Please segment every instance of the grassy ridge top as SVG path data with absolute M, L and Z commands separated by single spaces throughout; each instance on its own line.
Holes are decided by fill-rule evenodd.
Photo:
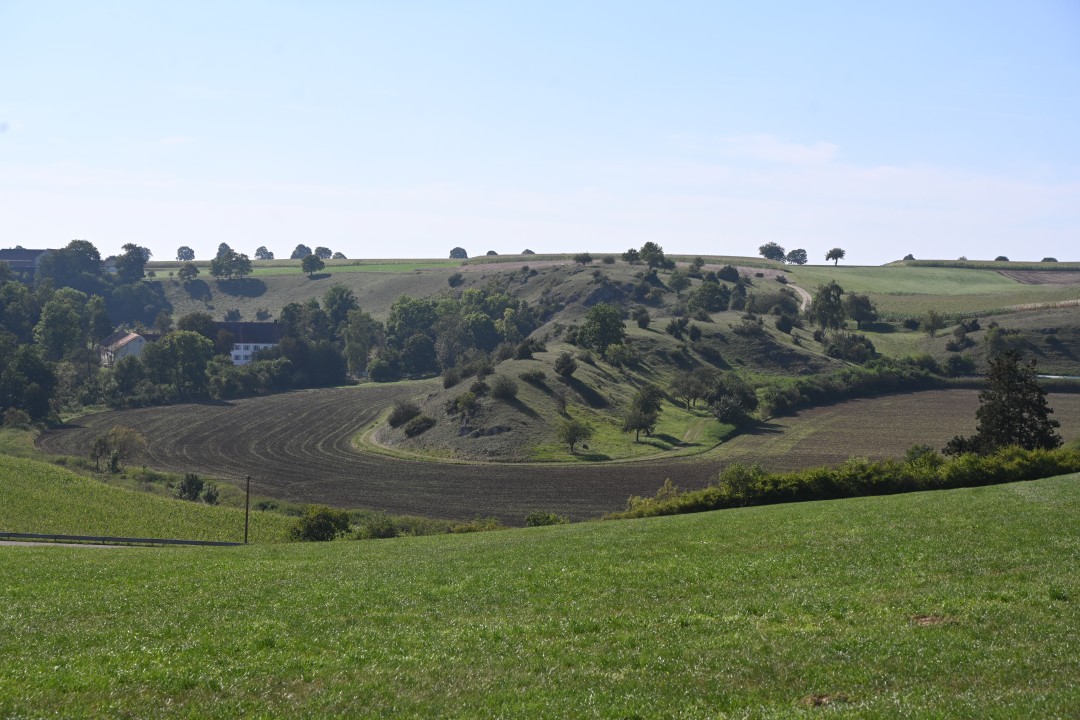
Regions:
M 0 530 L 25 533 L 93 535 L 224 541 L 239 541 L 243 539 L 243 510 L 176 500 L 110 486 L 43 462 L 0 455 Z M 254 511 L 251 515 L 250 538 L 253 542 L 280 542 L 285 540 L 294 521 L 282 515 Z
M 457 717 L 493 716 L 718 717 L 727 715 L 798 716 L 822 704 L 841 717 L 1071 717 L 1080 706 L 1074 635 L 1080 620 L 1080 477 L 1069 477 L 987 488 L 736 510 L 670 518 L 358 543 L 90 552 L 61 549 L 4 548 L 0 556 L 0 715 L 334 716 Z

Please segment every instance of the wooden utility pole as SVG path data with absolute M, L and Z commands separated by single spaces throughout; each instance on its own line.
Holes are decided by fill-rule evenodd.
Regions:
M 244 544 L 248 544 L 249 514 L 250 500 L 250 488 L 251 476 L 246 474 L 245 511 Z

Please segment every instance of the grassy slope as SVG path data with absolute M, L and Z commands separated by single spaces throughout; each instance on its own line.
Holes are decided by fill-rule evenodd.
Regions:
M 768 717 L 821 713 L 812 703 L 828 697 L 830 714 L 848 717 L 1066 717 L 1080 713 L 1080 658 L 1074 643 L 1080 620 L 1080 478 L 1074 476 L 988 488 L 737 510 L 677 517 L 443 537 L 248 548 L 91 551 L 0 547 L 0 716 L 289 716 Z
M 109 486 L 43 462 L 0 455 L 0 531 L 31 533 L 96 535 L 227 541 L 243 540 L 243 510 L 182 501 Z M 273 513 L 256 512 L 251 515 L 250 538 L 252 542 L 279 542 L 287 539 L 289 530 L 295 520 Z

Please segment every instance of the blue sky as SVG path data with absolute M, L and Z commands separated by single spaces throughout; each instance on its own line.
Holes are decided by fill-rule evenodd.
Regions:
M 815 263 L 833 246 L 847 250 L 847 264 L 881 264 L 904 256 L 1080 260 L 1080 5 L 1073 0 L 1014 2 L 731 2 L 547 2 L 73 3 L 0 0 L 0 246 L 57 247 L 76 237 L 91 240 L 106 254 L 131 241 L 149 247 L 158 259 L 171 259 L 181 244 L 208 258 L 222 241 L 249 255 L 261 244 L 285 257 L 297 243 L 326 246 L 352 257 L 444 257 L 458 244 L 470 252 L 619 252 L 652 239 L 673 253 L 754 255 L 765 241 L 806 250 Z

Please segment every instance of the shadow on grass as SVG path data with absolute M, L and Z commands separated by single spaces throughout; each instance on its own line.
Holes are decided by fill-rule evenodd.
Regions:
M 573 389 L 590 407 L 597 408 L 606 408 L 609 404 L 607 400 L 597 391 L 576 378 L 572 377 L 566 379 L 567 385 Z
M 331 277 L 331 273 L 315 273 L 308 276 L 310 280 L 322 280 Z
M 517 398 L 513 398 L 508 400 L 503 400 L 506 404 L 529 417 L 534 419 L 538 419 L 541 417 L 537 412 Z
M 574 452 L 574 456 L 580 459 L 592 462 L 596 462 L 607 461 L 611 459 L 608 455 L 601 453 L 587 453 L 583 454 Z
M 209 285 L 203 280 L 193 279 L 184 282 L 184 288 L 191 298 L 195 300 L 207 300 L 211 299 L 212 295 Z
M 224 293 L 231 296 L 250 297 L 258 297 L 263 295 L 266 291 L 266 285 L 261 279 L 255 278 L 239 278 L 237 279 L 219 280 L 217 283 L 218 289 Z
M 893 324 L 886 322 L 875 322 L 867 324 L 869 325 L 865 328 L 859 328 L 860 331 L 866 331 L 885 334 L 893 333 L 897 330 Z
M 741 434 L 754 435 L 779 434 L 783 432 L 783 428 L 774 423 L 766 422 L 762 422 L 735 429 L 737 430 L 729 437 L 734 437 Z

